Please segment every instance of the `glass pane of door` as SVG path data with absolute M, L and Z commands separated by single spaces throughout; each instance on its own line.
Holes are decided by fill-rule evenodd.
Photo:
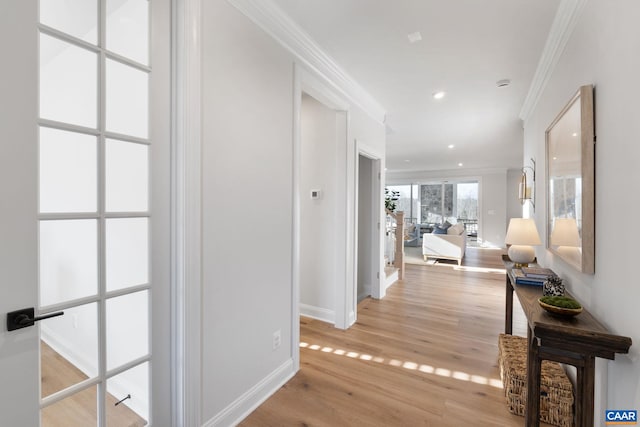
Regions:
M 93 44 L 97 43 L 98 16 L 97 12 L 98 0 L 40 0 L 40 22 L 46 25 Z
M 99 375 L 98 356 L 98 312 L 96 303 L 66 309 L 64 316 L 52 318 L 41 324 L 41 395 L 45 397 Z
M 44 127 L 40 127 L 40 163 L 39 178 L 40 198 L 39 203 L 41 212 L 97 212 L 97 140 L 95 136 Z
M 41 427 L 89 427 L 98 425 L 97 387 L 93 386 L 82 391 L 76 393 L 41 410 Z
M 116 219 L 108 219 L 106 223 L 106 276 L 107 292 L 137 285 L 142 285 L 148 283 L 149 259 L 148 218 L 118 218 Z
M 39 258 L 40 266 L 39 270 L 40 278 L 40 306 L 47 306 L 97 294 L 98 280 L 98 265 L 97 220 L 93 219 L 81 220 L 40 220 L 40 254 Z
M 149 363 L 146 362 L 111 378 L 107 382 L 107 390 L 109 394 L 107 404 L 107 427 L 133 426 L 142 426 L 147 425 L 149 418 Z
M 93 52 L 45 34 L 40 34 L 40 118 L 92 128 L 96 128 L 97 120 L 97 106 L 98 84 L 97 79 L 98 55 Z
M 142 138 L 148 138 L 148 73 L 113 60 L 106 60 L 106 131 Z
M 148 291 L 136 292 L 107 300 L 106 305 L 107 364 L 107 369 L 111 370 L 133 361 L 148 354 L 149 350 L 148 319 Z
M 149 0 L 107 0 L 107 20 L 106 24 L 107 46 L 108 50 L 143 64 L 148 65 L 149 4 Z
M 106 160 L 105 164 L 106 170 L 106 210 L 110 212 L 143 212 L 148 210 L 149 150 L 147 145 L 107 139 L 105 150 Z

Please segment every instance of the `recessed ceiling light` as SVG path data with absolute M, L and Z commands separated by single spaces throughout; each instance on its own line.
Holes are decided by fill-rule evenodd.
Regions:
M 577 135 L 577 132 L 575 132 L 571 135 L 574 137 L 577 137 L 578 133 Z
M 557 157 L 553 157 L 553 160 L 557 160 Z
M 446 94 L 447 93 L 443 91 L 440 91 L 433 93 L 433 98 L 437 100 L 444 98 Z
M 409 159 L 405 159 L 404 162 L 408 162 L 407 163 L 411 161 Z
M 455 146 L 453 144 L 449 144 L 448 147 L 449 149 L 453 149 Z
M 421 32 L 417 31 L 407 35 L 408 39 L 410 43 L 415 43 L 422 40 Z
M 458 166 L 461 167 L 463 166 L 463 163 L 458 163 Z
M 496 82 L 497 87 L 504 87 L 508 86 L 511 82 L 510 79 L 501 79 Z

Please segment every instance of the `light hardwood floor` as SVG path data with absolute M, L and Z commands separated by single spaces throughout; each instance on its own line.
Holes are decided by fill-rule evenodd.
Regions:
M 42 427 L 88 427 L 97 425 L 97 406 L 96 387 L 91 387 L 44 409 L 41 414 L 42 422 Z M 86 375 L 45 343 L 41 340 L 41 347 L 42 361 L 41 366 L 42 386 L 42 394 L 46 396 L 87 379 Z M 108 393 L 106 401 L 107 427 L 141 427 L 147 425 L 146 421 L 125 405 L 114 406 L 118 399 Z
M 505 279 L 500 250 L 469 249 L 462 267 L 441 263 L 431 266 L 407 265 L 405 280 L 392 286 L 383 300 L 366 299 L 358 306 L 358 322 L 347 331 L 335 329 L 332 325 L 306 318 L 301 318 L 301 368 L 298 374 L 240 424 L 245 427 L 266 426 L 524 426 L 524 418 L 508 413 L 497 365 L 497 336 L 504 329 Z M 526 332 L 523 314 L 514 312 L 514 333 L 522 335 Z

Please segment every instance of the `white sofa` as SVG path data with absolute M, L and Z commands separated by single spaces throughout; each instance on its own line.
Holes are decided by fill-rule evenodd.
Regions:
M 456 224 L 448 229 L 446 234 L 439 234 L 427 233 L 423 234 L 422 246 L 424 259 L 426 262 L 429 258 L 444 259 L 449 259 L 456 260 L 460 266 L 465 254 L 467 237 L 463 224 Z

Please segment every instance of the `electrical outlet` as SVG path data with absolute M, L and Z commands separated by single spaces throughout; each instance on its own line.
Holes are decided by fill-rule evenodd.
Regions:
M 273 350 L 275 350 L 279 348 L 281 344 L 281 330 L 278 330 L 273 333 Z

